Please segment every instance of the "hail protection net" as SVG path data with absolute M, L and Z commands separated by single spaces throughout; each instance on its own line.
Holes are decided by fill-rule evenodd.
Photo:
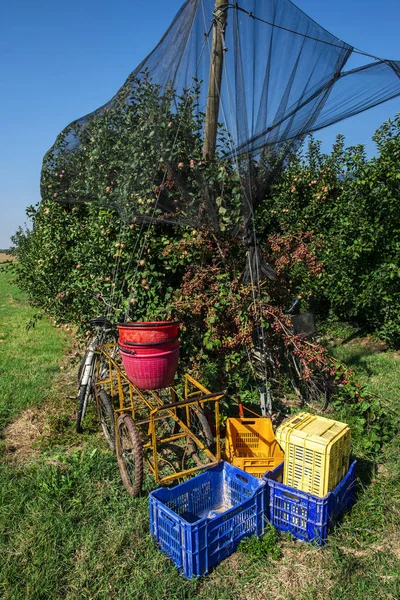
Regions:
M 223 3 L 212 0 L 187 0 L 157 46 L 132 73 L 114 97 L 105 105 L 69 125 L 59 136 L 45 157 L 42 174 L 42 195 L 63 202 L 88 202 L 117 209 L 124 219 L 173 223 L 243 235 L 245 242 L 251 249 L 250 256 L 260 275 L 272 276 L 262 259 L 255 243 L 252 216 L 285 161 L 297 148 L 306 134 L 327 126 L 400 95 L 400 62 L 373 58 L 337 38 L 315 22 L 289 0 L 245 0 Z M 222 64 L 216 153 L 213 161 L 203 157 L 204 134 L 211 63 L 214 59 L 213 40 L 216 31 L 222 35 Z M 362 66 L 352 69 L 346 66 L 355 53 L 364 54 Z

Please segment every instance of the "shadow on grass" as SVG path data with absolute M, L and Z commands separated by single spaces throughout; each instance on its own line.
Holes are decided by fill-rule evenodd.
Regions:
M 346 366 L 355 369 L 358 373 L 362 372 L 369 377 L 378 374 L 380 367 L 371 363 L 368 359 L 376 355 L 376 352 L 373 348 L 358 346 L 353 348 L 348 347 L 344 349 L 345 353 L 340 352 L 336 354 L 335 349 L 333 352 L 335 356 L 346 363 Z
M 43 370 L 47 373 L 59 373 L 60 371 L 60 367 L 57 365 L 53 365 L 55 366 L 48 366 Z
M 360 327 L 362 328 L 359 328 L 353 332 L 342 341 L 341 344 L 343 346 L 347 344 L 355 339 L 362 337 L 365 333 L 366 332 L 366 328 L 364 327 Z
M 374 461 L 361 458 L 357 458 L 357 477 L 359 481 L 356 491 L 356 498 L 362 492 L 363 488 L 370 485 L 372 481 L 376 474 L 377 465 Z

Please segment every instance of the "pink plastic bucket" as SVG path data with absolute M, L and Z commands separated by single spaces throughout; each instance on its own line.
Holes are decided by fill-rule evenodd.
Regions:
M 129 342 L 144 343 L 159 342 L 173 339 L 178 337 L 179 333 L 179 322 L 167 321 L 159 321 L 157 322 L 145 322 L 123 323 L 117 325 L 119 332 L 119 339 L 120 343 L 125 344 L 128 340 Z
M 139 354 L 128 351 L 120 347 L 123 365 L 129 379 L 134 385 L 140 389 L 160 389 L 168 386 L 172 384 L 177 369 L 179 357 L 179 346 L 174 349 L 169 351 L 150 354 Z
M 128 352 L 131 352 L 137 355 L 155 354 L 169 351 L 173 350 L 179 347 L 179 342 L 178 338 L 173 339 L 160 342 L 144 343 L 128 342 L 123 343 L 119 342 L 120 349 Z

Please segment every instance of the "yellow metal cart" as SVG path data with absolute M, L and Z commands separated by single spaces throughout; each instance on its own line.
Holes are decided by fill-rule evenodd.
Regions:
M 143 482 L 143 468 L 146 461 L 157 484 L 167 484 L 175 480 L 180 480 L 202 469 L 216 465 L 221 460 L 219 402 L 224 396 L 224 392 L 212 393 L 187 373 L 179 384 L 160 390 L 141 390 L 131 383 L 126 374 L 120 361 L 117 344 L 105 344 L 97 348 L 98 357 L 94 381 L 94 390 L 99 418 L 106 438 L 111 448 L 115 449 L 122 480 L 128 492 L 134 497 L 140 494 Z

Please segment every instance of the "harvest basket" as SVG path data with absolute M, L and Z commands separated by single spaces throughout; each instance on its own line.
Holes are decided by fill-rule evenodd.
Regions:
M 337 421 L 306 413 L 300 413 L 285 421 L 276 431 L 276 438 L 284 452 L 285 456 L 283 479 L 285 485 L 310 493 L 322 498 L 329 492 L 334 490 L 348 472 L 350 457 L 350 429 L 348 425 Z
M 140 354 L 124 348 L 120 346 L 120 351 L 124 368 L 129 380 L 138 388 L 144 390 L 153 390 L 165 388 L 172 384 L 176 373 L 179 359 L 179 346 L 172 350 L 164 352 L 155 352 L 151 354 Z
M 234 551 L 242 538 L 253 535 L 261 536 L 264 531 L 264 518 L 265 482 L 245 473 L 225 461 L 190 480 L 170 489 L 160 488 L 150 493 L 150 522 L 151 534 L 163 552 L 167 554 L 186 578 L 199 577 L 206 574 L 212 566 L 218 563 Z
M 171 340 L 166 340 L 159 342 L 142 343 L 132 342 L 127 341 L 124 343 L 119 342 L 119 346 L 120 350 L 124 350 L 130 353 L 138 355 L 153 354 L 161 353 L 173 350 L 180 346 L 178 338 L 175 338 Z
M 277 442 L 273 430 L 270 418 L 260 418 L 231 418 L 227 419 L 226 430 L 226 441 L 225 452 L 227 460 L 235 466 L 259 478 L 267 471 L 272 470 L 277 466 L 282 463 L 284 456 L 283 452 Z
M 146 343 L 151 343 L 164 341 L 173 339 L 178 337 L 179 333 L 179 322 L 169 321 L 158 321 L 154 322 L 141 322 L 119 323 L 117 326 L 119 333 L 119 342 L 123 344 L 127 342 Z

